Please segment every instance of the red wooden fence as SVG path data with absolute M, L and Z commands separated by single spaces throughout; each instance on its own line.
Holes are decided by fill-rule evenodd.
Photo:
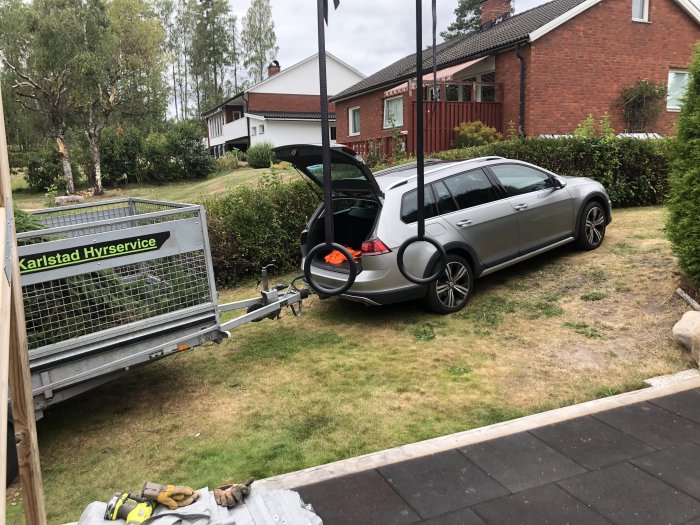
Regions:
M 454 137 L 454 128 L 463 122 L 479 121 L 502 132 L 502 103 L 470 102 L 424 102 L 424 148 L 426 153 L 441 151 L 451 148 Z M 415 153 L 415 139 L 414 130 L 416 126 L 416 101 L 411 101 L 409 116 L 407 120 L 408 142 L 407 147 L 410 154 Z

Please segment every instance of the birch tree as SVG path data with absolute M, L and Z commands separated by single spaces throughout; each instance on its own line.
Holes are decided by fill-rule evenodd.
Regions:
M 107 6 L 100 0 L 90 0 L 93 4 L 90 10 L 89 23 L 85 32 L 84 52 L 82 56 L 80 82 L 78 90 L 79 101 L 86 120 L 85 135 L 89 143 L 94 173 L 94 194 L 103 193 L 101 173 L 100 144 L 102 131 L 113 113 L 148 107 L 159 92 L 164 92 L 162 77 L 165 65 L 161 48 L 164 38 L 164 32 L 159 20 L 143 0 L 112 0 Z
M 263 80 L 267 64 L 276 57 L 278 50 L 272 17 L 271 8 L 269 0 L 252 0 L 251 4 L 243 21 L 243 27 L 241 35 L 243 62 L 253 82 L 257 83 Z

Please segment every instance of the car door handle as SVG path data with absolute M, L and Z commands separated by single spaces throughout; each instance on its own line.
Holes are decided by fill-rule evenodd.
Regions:
M 515 206 L 514 207 L 516 211 L 520 211 L 524 210 L 528 208 L 528 204 L 523 203 Z
M 469 225 L 473 222 L 471 220 L 467 219 L 457 222 L 456 225 L 459 227 L 464 227 Z

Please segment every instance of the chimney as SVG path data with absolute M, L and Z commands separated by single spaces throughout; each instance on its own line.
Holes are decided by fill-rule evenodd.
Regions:
M 268 78 L 269 78 L 279 73 L 281 70 L 279 63 L 277 60 L 273 60 L 268 66 Z
M 481 0 L 481 25 L 482 29 L 487 28 L 504 19 L 509 17 L 511 13 L 511 4 L 510 0 Z

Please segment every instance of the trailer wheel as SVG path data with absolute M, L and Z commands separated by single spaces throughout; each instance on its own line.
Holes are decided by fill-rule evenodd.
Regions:
M 7 443 L 6 466 L 6 485 L 8 486 L 17 478 L 19 471 L 18 459 L 14 431 L 14 424 L 8 419 L 7 426 Z

